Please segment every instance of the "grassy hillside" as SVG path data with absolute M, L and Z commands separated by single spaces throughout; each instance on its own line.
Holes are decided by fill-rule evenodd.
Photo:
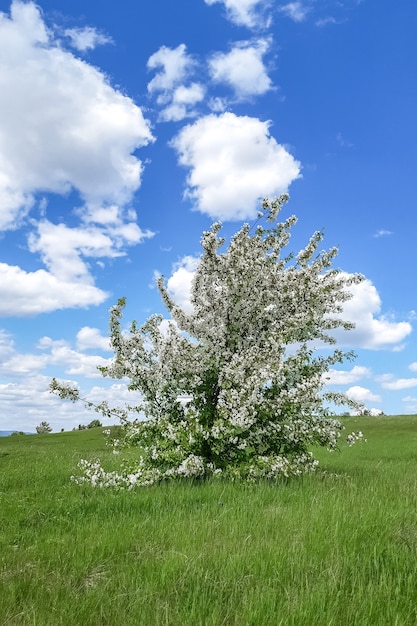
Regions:
M 233 626 L 259 625 L 284 626 L 414 626 L 417 622 L 417 416 L 370 418 L 347 418 L 348 431 L 362 429 L 369 442 L 331 454 L 320 450 L 319 457 L 327 473 L 273 484 L 180 483 L 120 494 L 76 486 L 68 481 L 80 457 L 109 457 L 100 429 L 46 435 L 14 436 L 0 439 L 0 625 L 14 626 L 154 626 Z

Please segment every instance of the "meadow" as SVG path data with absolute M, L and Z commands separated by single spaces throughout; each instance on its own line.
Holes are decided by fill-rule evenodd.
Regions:
M 115 463 L 99 429 L 43 435 L 20 435 L 0 438 L 0 625 L 5 626 L 259 626 L 415 626 L 417 622 L 417 416 L 345 418 L 347 432 L 362 430 L 368 441 L 333 453 L 317 451 L 323 472 L 301 478 L 270 483 L 181 482 L 126 492 L 105 491 L 72 484 L 69 479 L 80 458 L 101 457 Z

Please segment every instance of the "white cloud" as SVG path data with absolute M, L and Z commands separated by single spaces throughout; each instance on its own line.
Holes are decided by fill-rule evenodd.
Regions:
M 202 101 L 205 95 L 205 88 L 199 83 L 192 83 L 188 86 L 179 86 L 173 91 L 170 104 L 163 108 L 159 116 L 160 121 L 180 121 L 188 117 L 195 117 L 195 105 Z
M 391 374 L 386 374 L 379 377 L 378 379 L 382 387 L 382 388 L 394 391 L 395 390 L 400 390 L 412 388 L 417 386 L 417 378 L 395 378 L 395 376 Z
M 209 61 L 209 71 L 213 81 L 219 83 L 225 83 L 232 87 L 238 98 L 243 99 L 251 96 L 264 94 L 271 89 L 272 84 L 271 80 L 267 74 L 262 58 L 269 48 L 268 40 L 260 39 L 255 42 L 242 42 L 235 44 L 229 53 L 216 53 Z
M 0 330 L 0 368 L 4 362 L 13 354 L 14 350 L 14 343 L 9 333 L 1 329 Z
M 104 426 L 120 423 L 116 416 L 112 419 L 108 420 L 91 410 L 87 410 L 81 402 L 77 403 L 62 400 L 49 392 L 50 377 L 39 374 L 25 377 L 23 381 L 9 382 L 0 384 L 0 403 L 2 407 L 2 413 L 1 430 L 22 430 L 26 432 L 35 432 L 36 425 L 45 420 L 49 423 L 55 432 L 59 431 L 63 428 L 68 431 L 80 424 L 86 425 L 94 419 L 99 418 Z M 97 385 L 81 389 L 82 396 L 97 404 L 103 401 L 107 401 L 111 407 L 139 404 L 141 399 L 139 393 L 128 390 L 127 385 L 119 382 L 108 386 Z M 68 383 L 75 384 L 75 380 L 69 380 Z M 137 413 L 131 416 L 138 417 Z
M 93 27 L 84 27 L 82 28 L 75 28 L 67 29 L 63 32 L 70 40 L 73 47 L 79 51 L 84 52 L 88 50 L 93 49 L 99 45 L 113 43 L 111 38 L 98 31 Z
M 238 25 L 245 26 L 249 28 L 255 28 L 264 25 L 265 21 L 262 16 L 262 8 L 270 3 L 265 0 L 204 0 L 206 4 L 210 6 L 219 3 L 224 4 L 226 11 L 227 18 L 234 23 Z
M 223 113 L 228 108 L 229 104 L 227 99 L 216 96 L 217 97 L 212 97 L 210 98 L 208 103 L 210 110 L 214 113 Z
M 300 176 L 300 164 L 269 133 L 270 123 L 246 116 L 238 116 L 232 113 L 227 112 L 221 115 L 208 115 L 183 128 L 171 143 L 179 155 L 179 163 L 190 169 L 185 196 L 193 201 L 195 209 L 207 214 L 213 218 L 228 220 L 239 220 L 256 217 L 258 200 L 265 196 L 273 196 L 287 191 L 292 181 Z
M 402 402 L 405 402 L 404 411 L 408 413 L 412 413 L 416 414 L 417 412 L 417 397 L 409 396 L 402 398 Z
M 188 312 L 192 311 L 192 306 L 190 300 L 191 283 L 196 269 L 198 265 L 199 259 L 191 256 L 186 256 L 174 266 L 174 270 L 167 282 L 167 289 L 174 301 L 184 310 Z
M 156 102 L 162 108 L 159 117 L 159 121 L 179 121 L 194 114 L 194 106 L 203 100 L 205 93 L 204 87 L 199 83 L 193 82 L 187 86 L 186 84 L 197 64 L 193 57 L 187 53 L 186 44 L 181 44 L 175 48 L 163 46 L 148 59 L 147 65 L 148 69 L 157 70 L 156 76 L 148 83 L 147 88 L 150 94 L 157 94 Z
M 43 421 L 48 421 L 56 432 L 62 428 L 69 430 L 78 423 L 88 423 L 92 418 L 88 419 L 90 415 L 81 404 L 76 404 L 65 402 L 50 394 L 48 388 L 50 381 L 50 377 L 39 375 L 27 376 L 22 382 L 9 382 L 0 384 L 0 403 L 2 407 L 2 419 L 1 428 L 7 430 L 22 430 L 26 432 L 35 432 L 36 425 Z
M 181 44 L 175 48 L 171 48 L 163 46 L 148 59 L 147 66 L 149 70 L 159 70 L 155 76 L 148 84 L 147 88 L 150 93 L 171 91 L 177 85 L 181 83 L 187 78 L 195 63 L 192 57 L 187 53 L 185 44 Z
M 105 351 L 111 351 L 109 338 L 102 336 L 100 330 L 96 328 L 86 326 L 81 328 L 77 334 L 77 349 L 81 351 L 92 349 L 97 349 Z
M 201 101 L 204 97 L 205 91 L 202 85 L 198 83 L 193 83 L 188 86 L 181 86 L 176 89 L 173 96 L 173 101 L 175 104 L 186 105 L 193 105 L 196 103 Z
M 45 356 L 47 365 L 62 366 L 66 374 L 73 376 L 82 376 L 88 378 L 101 378 L 101 374 L 97 369 L 98 366 L 104 366 L 109 364 L 110 360 L 96 355 L 88 355 L 71 348 L 67 341 L 61 340 L 53 340 L 48 337 L 43 337 L 38 344 L 38 348 L 42 350 Z
M 9 334 L 4 331 L 0 330 L 0 377 L 7 377 L 11 375 L 20 377 L 30 375 L 35 372 L 39 372 L 46 365 L 46 359 L 44 355 L 34 354 L 27 354 L 23 355 L 16 352 L 13 338 Z
M 338 370 L 330 369 L 328 373 L 325 376 L 325 380 L 326 384 L 331 385 L 342 385 L 351 384 L 365 377 L 369 377 L 371 373 L 369 368 L 362 366 L 355 366 L 350 371 Z
M 81 257 L 106 257 L 118 256 L 117 251 L 113 250 L 112 240 L 109 236 L 99 229 L 93 227 L 87 228 L 70 228 L 63 224 L 53 224 L 46 220 L 38 224 L 37 235 L 33 234 L 29 237 L 29 248 L 31 252 L 40 252 L 43 261 L 53 275 L 60 279 L 65 280 L 76 278 L 80 280 L 89 280 L 89 271 L 88 267 Z
M 379 229 L 373 236 L 375 238 L 380 238 L 378 237 L 388 236 L 393 234 L 392 231 L 387 230 L 383 229 Z
M 170 318 L 165 318 L 161 320 L 161 322 L 158 327 L 160 331 L 164 337 L 167 337 L 172 327 L 176 328 L 178 331 L 178 326 L 175 320 L 174 320 Z
M 296 22 L 301 22 L 305 20 L 310 9 L 303 4 L 302 2 L 298 1 L 293 1 L 295 2 L 290 2 L 280 7 L 279 10 L 281 12 L 291 19 Z
M 37 6 L 32 2 L 25 3 L 13 0 L 10 16 L 0 13 L 0 62 L 1 66 L 0 101 L 0 229 L 16 228 L 21 218 L 30 210 L 37 192 L 67 193 L 71 189 L 77 190 L 89 209 L 111 204 L 122 205 L 130 201 L 141 182 L 142 163 L 132 152 L 153 140 L 148 122 L 144 119 L 141 109 L 130 99 L 112 87 L 100 71 L 60 47 L 46 27 Z
M 77 334 L 77 350 L 72 349 L 70 343 L 64 340 L 54 340 L 45 336 L 38 342 L 37 353 L 21 353 L 17 351 L 12 337 L 7 333 L 0 330 L 0 404 L 2 408 L 1 429 L 10 430 L 14 429 L 34 432 L 35 426 L 43 420 L 49 421 L 54 430 L 68 430 L 80 423 L 87 424 L 97 415 L 85 409 L 82 403 L 73 403 L 60 400 L 49 392 L 50 377 L 42 372 L 52 364 L 55 375 L 60 379 L 79 387 L 81 396 L 96 403 L 107 400 L 111 406 L 122 406 L 126 403 L 135 404 L 140 403 L 140 394 L 129 391 L 123 382 L 112 383 L 107 379 L 103 379 L 102 385 L 98 384 L 90 388 L 86 384 L 86 378 L 101 379 L 101 373 L 97 371 L 97 366 L 109 364 L 109 360 L 96 355 L 86 355 L 81 350 L 95 348 L 108 351 L 108 340 L 101 336 L 99 330 L 94 328 L 84 327 Z M 60 369 L 64 376 L 57 374 Z M 116 416 L 113 423 L 117 423 Z M 103 424 L 109 423 L 103 420 Z
M 4 378 L 15 378 L 39 375 L 47 367 L 51 365 L 61 367 L 65 373 L 74 376 L 82 376 L 86 378 L 101 378 L 101 374 L 97 369 L 98 365 L 102 366 L 108 364 L 109 360 L 97 355 L 84 354 L 83 350 L 92 348 L 109 351 L 109 340 L 99 334 L 98 328 L 83 327 L 77 335 L 77 344 L 78 350 L 74 350 L 66 340 L 54 340 L 49 337 L 43 337 L 38 341 L 36 353 L 21 353 L 16 350 L 12 337 L 6 333 L 0 331 L 0 375 Z
M 330 16 L 327 17 L 319 19 L 315 22 L 316 26 L 320 27 L 324 27 L 330 24 L 337 24 L 338 22 L 334 17 Z
M 409 365 L 409 369 L 412 371 L 417 371 L 417 362 L 414 362 Z
M 42 269 L 31 272 L 27 272 L 18 267 L 0 263 L 0 316 L 26 316 L 68 308 L 79 307 L 84 307 L 101 304 L 107 297 L 107 293 L 91 284 L 75 280 L 65 281 Z
M 63 224 L 53 224 L 47 220 L 37 223 L 37 232 L 28 235 L 29 250 L 34 253 L 40 253 L 41 258 L 47 269 L 40 269 L 32 272 L 28 272 L 17 266 L 0 263 L 0 316 L 14 315 L 19 316 L 33 315 L 66 308 L 83 307 L 100 304 L 107 298 L 108 294 L 95 286 L 89 267 L 84 258 L 108 257 L 112 258 L 124 255 L 123 246 L 135 244 L 152 235 L 149 231 L 143 232 L 136 223 L 124 223 L 119 220 L 116 224 L 111 224 L 101 228 L 90 224 L 77 228 L 70 228 Z
M 403 403 L 404 402 L 413 402 L 417 403 L 417 397 L 409 396 L 402 398 Z
M 96 404 L 106 401 L 110 407 L 123 407 L 128 404 L 131 406 L 136 406 L 140 404 L 143 399 L 139 392 L 129 390 L 127 385 L 123 383 L 118 382 L 106 387 L 98 386 L 93 386 L 88 392 L 87 396 L 90 401 Z M 141 416 L 137 413 L 133 413 L 132 418 L 136 419 Z M 115 418 L 114 423 L 118 423 L 117 417 Z
M 367 402 L 380 402 L 381 400 L 380 396 L 371 392 L 370 390 L 360 386 L 353 386 L 346 391 L 346 395 L 350 398 L 356 401 L 364 404 Z
M 29 239 L 29 248 L 31 252 L 40 252 L 43 261 L 53 275 L 64 280 L 69 280 L 76 278 L 82 281 L 90 282 L 89 268 L 81 257 L 108 257 L 112 258 L 124 255 L 121 249 L 124 245 L 138 243 L 146 237 L 152 236 L 151 232 L 142 232 L 136 223 L 125 224 L 121 223 L 108 226 L 104 229 L 91 225 L 78 228 L 71 228 L 63 224 L 54 224 L 45 220 L 37 224 L 37 234 L 32 233 Z
M 12 373 L 14 377 L 20 378 L 29 376 L 40 371 L 46 366 L 47 360 L 45 355 L 27 354 L 23 355 L 19 354 L 13 354 L 12 356 L 1 364 L 0 371 L 2 375 L 8 375 Z
M 23 268 L 0 264 L 0 314 L 26 315 L 70 307 L 85 306 L 102 303 L 107 294 L 95 287 L 85 258 L 112 257 L 123 255 L 125 246 L 137 244 L 153 233 L 142 231 L 136 223 L 136 214 L 126 207 L 141 184 L 142 163 L 132 152 L 153 140 L 149 125 L 134 102 L 111 86 L 103 73 L 66 51 L 45 24 L 38 7 L 32 2 L 13 0 L 10 15 L 0 12 L 0 230 L 17 228 L 38 199 L 36 194 L 51 192 L 66 194 L 73 189 L 78 192 L 84 205 L 76 211 L 81 225 L 72 229 L 62 224 L 54 224 L 46 218 L 46 212 L 54 213 L 54 205 L 48 206 L 44 198 L 39 201 L 39 209 L 44 218 L 40 223 L 31 222 L 35 231 L 29 237 L 29 251 L 40 254 L 47 268 L 27 273 Z M 92 28 L 68 30 L 66 34 L 85 48 L 103 42 L 103 37 Z
M 399 349 L 405 338 L 412 332 L 412 325 L 408 322 L 395 322 L 380 314 L 381 308 L 381 300 L 376 288 L 369 279 L 365 279 L 362 283 L 349 287 L 349 291 L 353 294 L 352 298 L 343 305 L 344 310 L 343 319 L 356 323 L 355 329 L 348 331 L 337 330 L 333 333 L 339 344 L 375 350 L 382 349 Z

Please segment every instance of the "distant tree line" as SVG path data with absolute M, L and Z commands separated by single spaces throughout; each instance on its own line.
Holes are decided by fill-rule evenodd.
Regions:
M 98 419 L 94 419 L 87 425 L 79 424 L 78 427 L 74 427 L 72 430 L 74 431 L 79 430 L 84 430 L 94 428 L 102 427 L 102 423 Z

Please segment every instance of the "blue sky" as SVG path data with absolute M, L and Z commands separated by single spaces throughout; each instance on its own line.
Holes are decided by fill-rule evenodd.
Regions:
M 370 408 L 392 414 L 417 412 L 415 217 L 416 112 L 417 6 L 414 0 L 283 0 L 161 0 L 88 3 L 75 0 L 45 0 L 40 3 L 0 1 L 0 429 L 31 430 L 44 419 L 57 430 L 88 422 L 96 416 L 50 395 L 47 390 L 51 376 L 77 382 L 86 397 L 117 403 L 127 398 L 123 383 L 102 380 L 95 367 L 110 358 L 107 335 L 109 307 L 121 296 L 127 296 L 126 320 L 144 321 L 152 312 L 163 312 L 154 277 L 164 273 L 173 296 L 186 305 L 190 279 L 200 251 L 200 236 L 218 218 L 228 236 L 256 215 L 259 198 L 289 191 L 291 199 L 285 213 L 299 217 L 290 245 L 296 252 L 316 229 L 325 228 L 325 247 L 339 246 L 338 267 L 346 272 L 360 272 L 366 277 L 345 309 L 345 317 L 357 323 L 355 331 L 339 337 L 339 344 L 356 351 L 357 359 L 331 373 L 331 389 L 344 391 Z

